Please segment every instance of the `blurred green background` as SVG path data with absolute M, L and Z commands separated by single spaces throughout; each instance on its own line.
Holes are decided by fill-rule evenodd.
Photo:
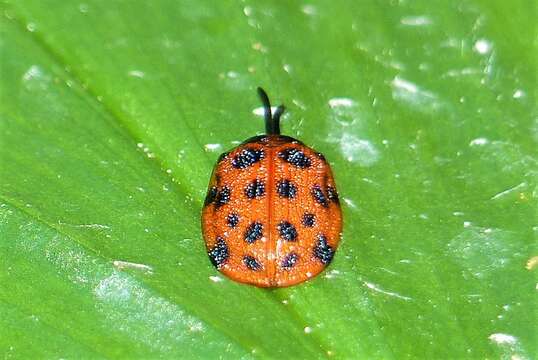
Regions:
M 532 1 L 221 1 L 120 1 L 2 0 L 0 50 L 0 356 L 6 359 L 196 358 L 213 359 L 535 359 L 537 355 L 536 289 L 538 217 L 538 127 L 536 105 L 536 3 Z M 211 170 L 218 154 L 263 131 L 262 119 L 253 112 L 260 104 L 254 89 L 263 85 L 275 103 L 285 103 L 289 109 L 282 122 L 283 133 L 299 138 L 325 154 L 333 166 L 344 209 L 344 238 L 331 266 L 316 279 L 292 288 L 268 290 L 237 284 L 221 276 L 208 261 L 199 227 L 199 213 Z

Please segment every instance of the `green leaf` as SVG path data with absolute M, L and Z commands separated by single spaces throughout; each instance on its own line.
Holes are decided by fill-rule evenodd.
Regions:
M 535 3 L 530 1 L 400 1 L 226 2 L 9 0 L 2 2 L 0 88 L 0 352 L 4 358 L 329 358 L 341 359 L 406 358 L 536 359 L 536 295 L 538 187 Z M 235 283 L 218 274 L 208 261 L 200 230 L 200 211 L 211 169 L 219 154 L 263 130 L 262 120 L 251 112 L 260 106 L 254 87 L 263 85 L 276 103 L 284 102 L 289 110 L 283 119 L 282 130 L 323 152 L 332 164 L 342 200 L 345 224 L 342 243 L 330 268 L 312 281 L 290 288 L 266 290 Z

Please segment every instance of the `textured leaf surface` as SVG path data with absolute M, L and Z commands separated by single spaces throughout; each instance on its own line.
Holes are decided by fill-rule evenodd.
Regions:
M 0 44 L 0 352 L 4 358 L 365 358 L 536 358 L 536 306 L 538 135 L 535 86 L 536 62 L 535 4 L 529 1 L 373 2 L 260 2 L 84 1 L 3 1 Z M 345 220 L 343 243 L 327 272 L 302 286 L 267 291 L 234 283 L 217 274 L 207 259 L 199 227 L 200 208 L 211 169 L 220 152 L 263 130 L 261 119 L 251 112 L 260 106 L 253 89 L 262 84 L 276 102 L 285 102 L 289 110 L 282 125 L 284 131 L 323 152 L 332 164 L 341 195 Z

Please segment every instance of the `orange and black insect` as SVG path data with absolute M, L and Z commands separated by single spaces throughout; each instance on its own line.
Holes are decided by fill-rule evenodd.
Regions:
M 263 89 L 257 88 L 264 107 L 266 134 L 248 139 L 239 146 L 220 156 L 212 174 L 202 213 L 202 229 L 209 257 L 216 268 L 233 280 L 262 287 L 284 287 L 303 282 L 321 272 L 332 260 L 340 239 L 342 224 L 342 216 L 338 195 L 330 166 L 324 156 L 295 139 L 280 134 L 280 117 L 284 111 L 284 106 L 279 106 L 271 115 L 271 106 L 267 95 Z

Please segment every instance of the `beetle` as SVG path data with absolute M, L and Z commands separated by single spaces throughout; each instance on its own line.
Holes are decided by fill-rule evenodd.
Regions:
M 202 212 L 202 231 L 210 261 L 221 272 L 233 280 L 261 287 L 283 287 L 301 283 L 320 273 L 331 262 L 341 237 L 342 217 L 339 198 L 331 168 L 324 155 L 307 146 L 298 140 L 280 133 L 280 119 L 286 107 L 279 105 L 273 114 L 268 96 L 262 88 L 257 88 L 263 106 L 266 131 L 264 135 L 251 137 L 235 148 L 222 154 L 219 158 L 211 176 Z

